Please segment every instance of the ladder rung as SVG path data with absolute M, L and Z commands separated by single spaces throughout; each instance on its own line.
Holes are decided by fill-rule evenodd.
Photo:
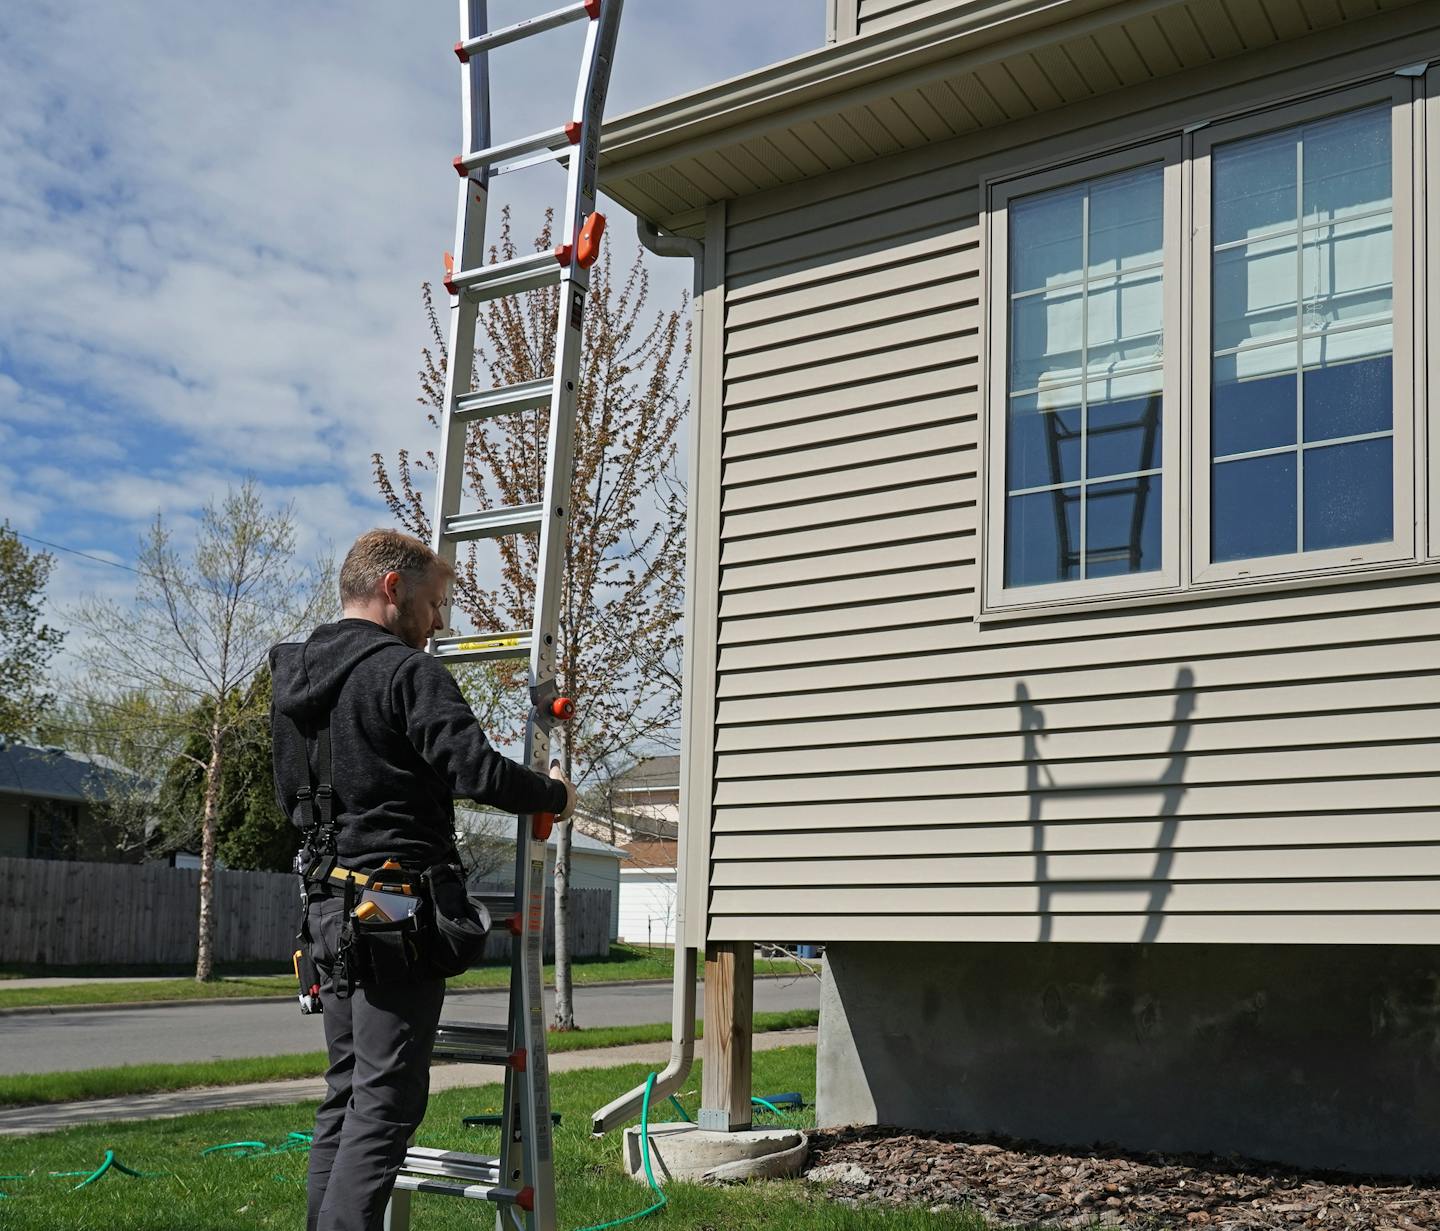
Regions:
M 531 633 L 527 631 L 500 634 L 461 636 L 436 639 L 433 643 L 433 652 L 436 657 L 448 661 L 466 662 L 481 661 L 497 661 L 529 658 L 531 646 Z
M 482 1183 L 472 1184 L 403 1173 L 396 1176 L 394 1188 L 404 1191 L 420 1192 L 474 1199 L 484 1199 L 496 1204 L 512 1205 L 519 1204 L 523 1190 Z
M 501 1048 L 507 1047 L 509 1036 L 509 1027 L 504 1025 L 441 1021 L 438 1025 L 436 1039 L 447 1038 L 491 1045 Z
M 503 1026 L 479 1025 L 441 1022 L 436 1031 L 433 1054 L 435 1058 L 502 1065 L 509 1062 L 508 1028 Z
M 523 20 L 456 44 L 455 53 L 464 61 L 473 55 L 595 15 L 598 11 L 596 0 L 583 0 L 550 12 Z
M 510 1054 L 506 1051 L 463 1044 L 451 1044 L 437 1040 L 433 1047 L 432 1060 L 505 1067 L 510 1065 Z
M 466 420 L 477 420 L 511 412 L 515 412 L 549 406 L 553 393 L 553 378 L 546 378 L 520 383 L 503 388 L 468 392 L 456 398 L 454 411 L 455 417 Z
M 400 1170 L 459 1181 L 477 1182 L 495 1186 L 499 1179 L 499 1159 L 495 1157 L 474 1155 L 459 1152 L 420 1147 L 410 1147 Z
M 552 251 L 543 251 L 506 261 L 455 272 L 446 279 L 445 286 L 450 295 L 462 294 L 477 301 L 491 300 L 559 283 L 563 268 Z
M 573 123 L 460 155 L 453 164 L 461 175 L 473 174 L 477 170 L 512 159 L 516 159 L 542 151 L 549 151 L 548 158 L 574 144 L 578 138 L 578 127 Z
M 484 538 L 493 538 L 516 534 L 536 534 L 542 525 L 544 505 L 537 503 L 518 506 L 485 510 L 446 517 L 444 525 L 444 537 L 454 541 L 466 541 Z
M 573 146 L 562 149 L 550 150 L 491 167 L 489 173 L 492 177 L 502 175 L 536 166 L 552 163 L 563 166 L 573 153 Z

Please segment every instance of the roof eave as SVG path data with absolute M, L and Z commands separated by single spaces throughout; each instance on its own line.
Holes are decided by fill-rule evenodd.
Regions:
M 725 144 L 778 129 L 891 91 L 898 83 L 915 84 L 952 73 L 960 56 L 990 60 L 1016 40 L 1043 42 L 1051 29 L 1098 15 L 1106 21 L 1173 5 L 1177 0 L 968 0 L 942 16 L 925 18 L 872 35 L 846 40 L 620 117 L 606 125 L 601 162 L 601 185 L 608 194 L 655 223 L 673 222 L 627 200 L 626 181 L 637 175 L 695 157 Z

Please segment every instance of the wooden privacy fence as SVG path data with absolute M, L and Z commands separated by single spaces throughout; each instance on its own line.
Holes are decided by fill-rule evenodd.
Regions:
M 0 962 L 58 966 L 73 965 L 182 964 L 195 960 L 198 915 L 199 871 L 158 864 L 134 865 L 0 858 Z M 215 873 L 216 961 L 287 960 L 293 951 L 298 915 L 298 882 L 293 874 L 222 870 Z M 609 951 L 610 891 L 603 889 L 572 889 L 573 956 L 602 956 Z M 486 960 L 508 958 L 511 938 L 498 917 L 486 950 Z M 547 905 L 546 956 L 554 956 L 553 898 Z
M 608 889 L 592 888 L 571 888 L 570 893 L 570 911 L 572 923 L 572 957 L 597 957 L 609 954 L 611 919 L 611 893 Z M 487 941 L 485 956 L 486 962 L 508 959 L 511 953 L 512 936 L 505 927 L 502 911 L 497 908 L 500 900 L 484 894 L 494 917 L 494 925 Z M 555 929 L 553 894 L 547 897 L 544 942 L 546 960 L 553 960 Z

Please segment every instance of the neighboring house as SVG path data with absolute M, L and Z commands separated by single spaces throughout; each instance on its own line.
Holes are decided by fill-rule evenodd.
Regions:
M 679 817 L 679 777 L 680 759 L 677 754 L 642 758 L 608 783 L 610 809 L 617 831 L 617 842 L 625 846 L 632 842 L 675 838 Z
M 676 845 L 675 841 L 633 841 L 623 848 L 624 862 L 620 865 L 619 914 L 619 938 L 634 944 L 673 946 L 677 919 L 677 880 Z
M 0 736 L 0 857 L 138 863 L 144 852 L 123 853 L 110 829 L 95 810 L 124 772 L 89 757 L 53 746 L 39 746 Z
M 515 816 L 459 807 L 457 811 L 457 824 L 469 861 L 478 865 L 472 877 L 472 888 L 500 892 L 514 891 Z M 570 886 L 577 889 L 599 888 L 610 892 L 610 940 L 619 938 L 622 851 L 577 831 L 572 831 Z M 552 832 L 547 853 L 546 878 L 554 876 L 556 834 Z
M 1440 1117 L 1440 775 L 1440 362 L 1440 12 L 1440 3 L 1362 0 L 834 0 L 830 46 L 609 123 L 602 186 L 647 221 L 704 243 L 691 473 L 683 803 L 687 858 L 682 940 L 743 971 L 749 942 L 802 937 L 828 944 L 819 1054 L 819 1118 L 1012 1133 L 1055 1141 L 1243 1153 L 1351 1169 L 1432 1171 Z M 731 1124 L 749 1116 L 719 1077 Z

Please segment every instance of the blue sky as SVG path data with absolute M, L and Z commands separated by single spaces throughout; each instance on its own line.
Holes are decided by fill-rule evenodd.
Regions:
M 115 561 L 133 561 L 138 538 L 158 510 L 184 535 L 207 500 L 254 473 L 272 501 L 295 501 L 306 551 L 346 545 L 358 530 L 389 521 L 370 480 L 370 453 L 429 444 L 414 379 L 425 334 L 417 288 L 440 275 L 442 251 L 451 245 L 459 132 L 456 5 L 442 0 L 213 6 L 157 0 L 131 5 L 33 0 L 8 12 L 0 37 L 0 345 L 0 514 L 16 529 Z M 825 0 L 627 0 L 609 112 L 613 115 L 820 46 Z M 494 64 L 496 139 L 563 122 L 573 94 L 580 30 L 573 26 Z M 134 575 L 60 552 L 50 589 L 53 615 L 84 593 L 133 594 Z M 560 175 L 543 170 L 512 178 L 518 220 L 533 217 L 560 192 Z M 545 10 L 560 0 L 492 0 L 492 25 Z M 655 263 L 659 300 L 674 299 L 689 281 L 679 262 Z M 629 249 L 634 228 L 612 207 L 610 233 Z

